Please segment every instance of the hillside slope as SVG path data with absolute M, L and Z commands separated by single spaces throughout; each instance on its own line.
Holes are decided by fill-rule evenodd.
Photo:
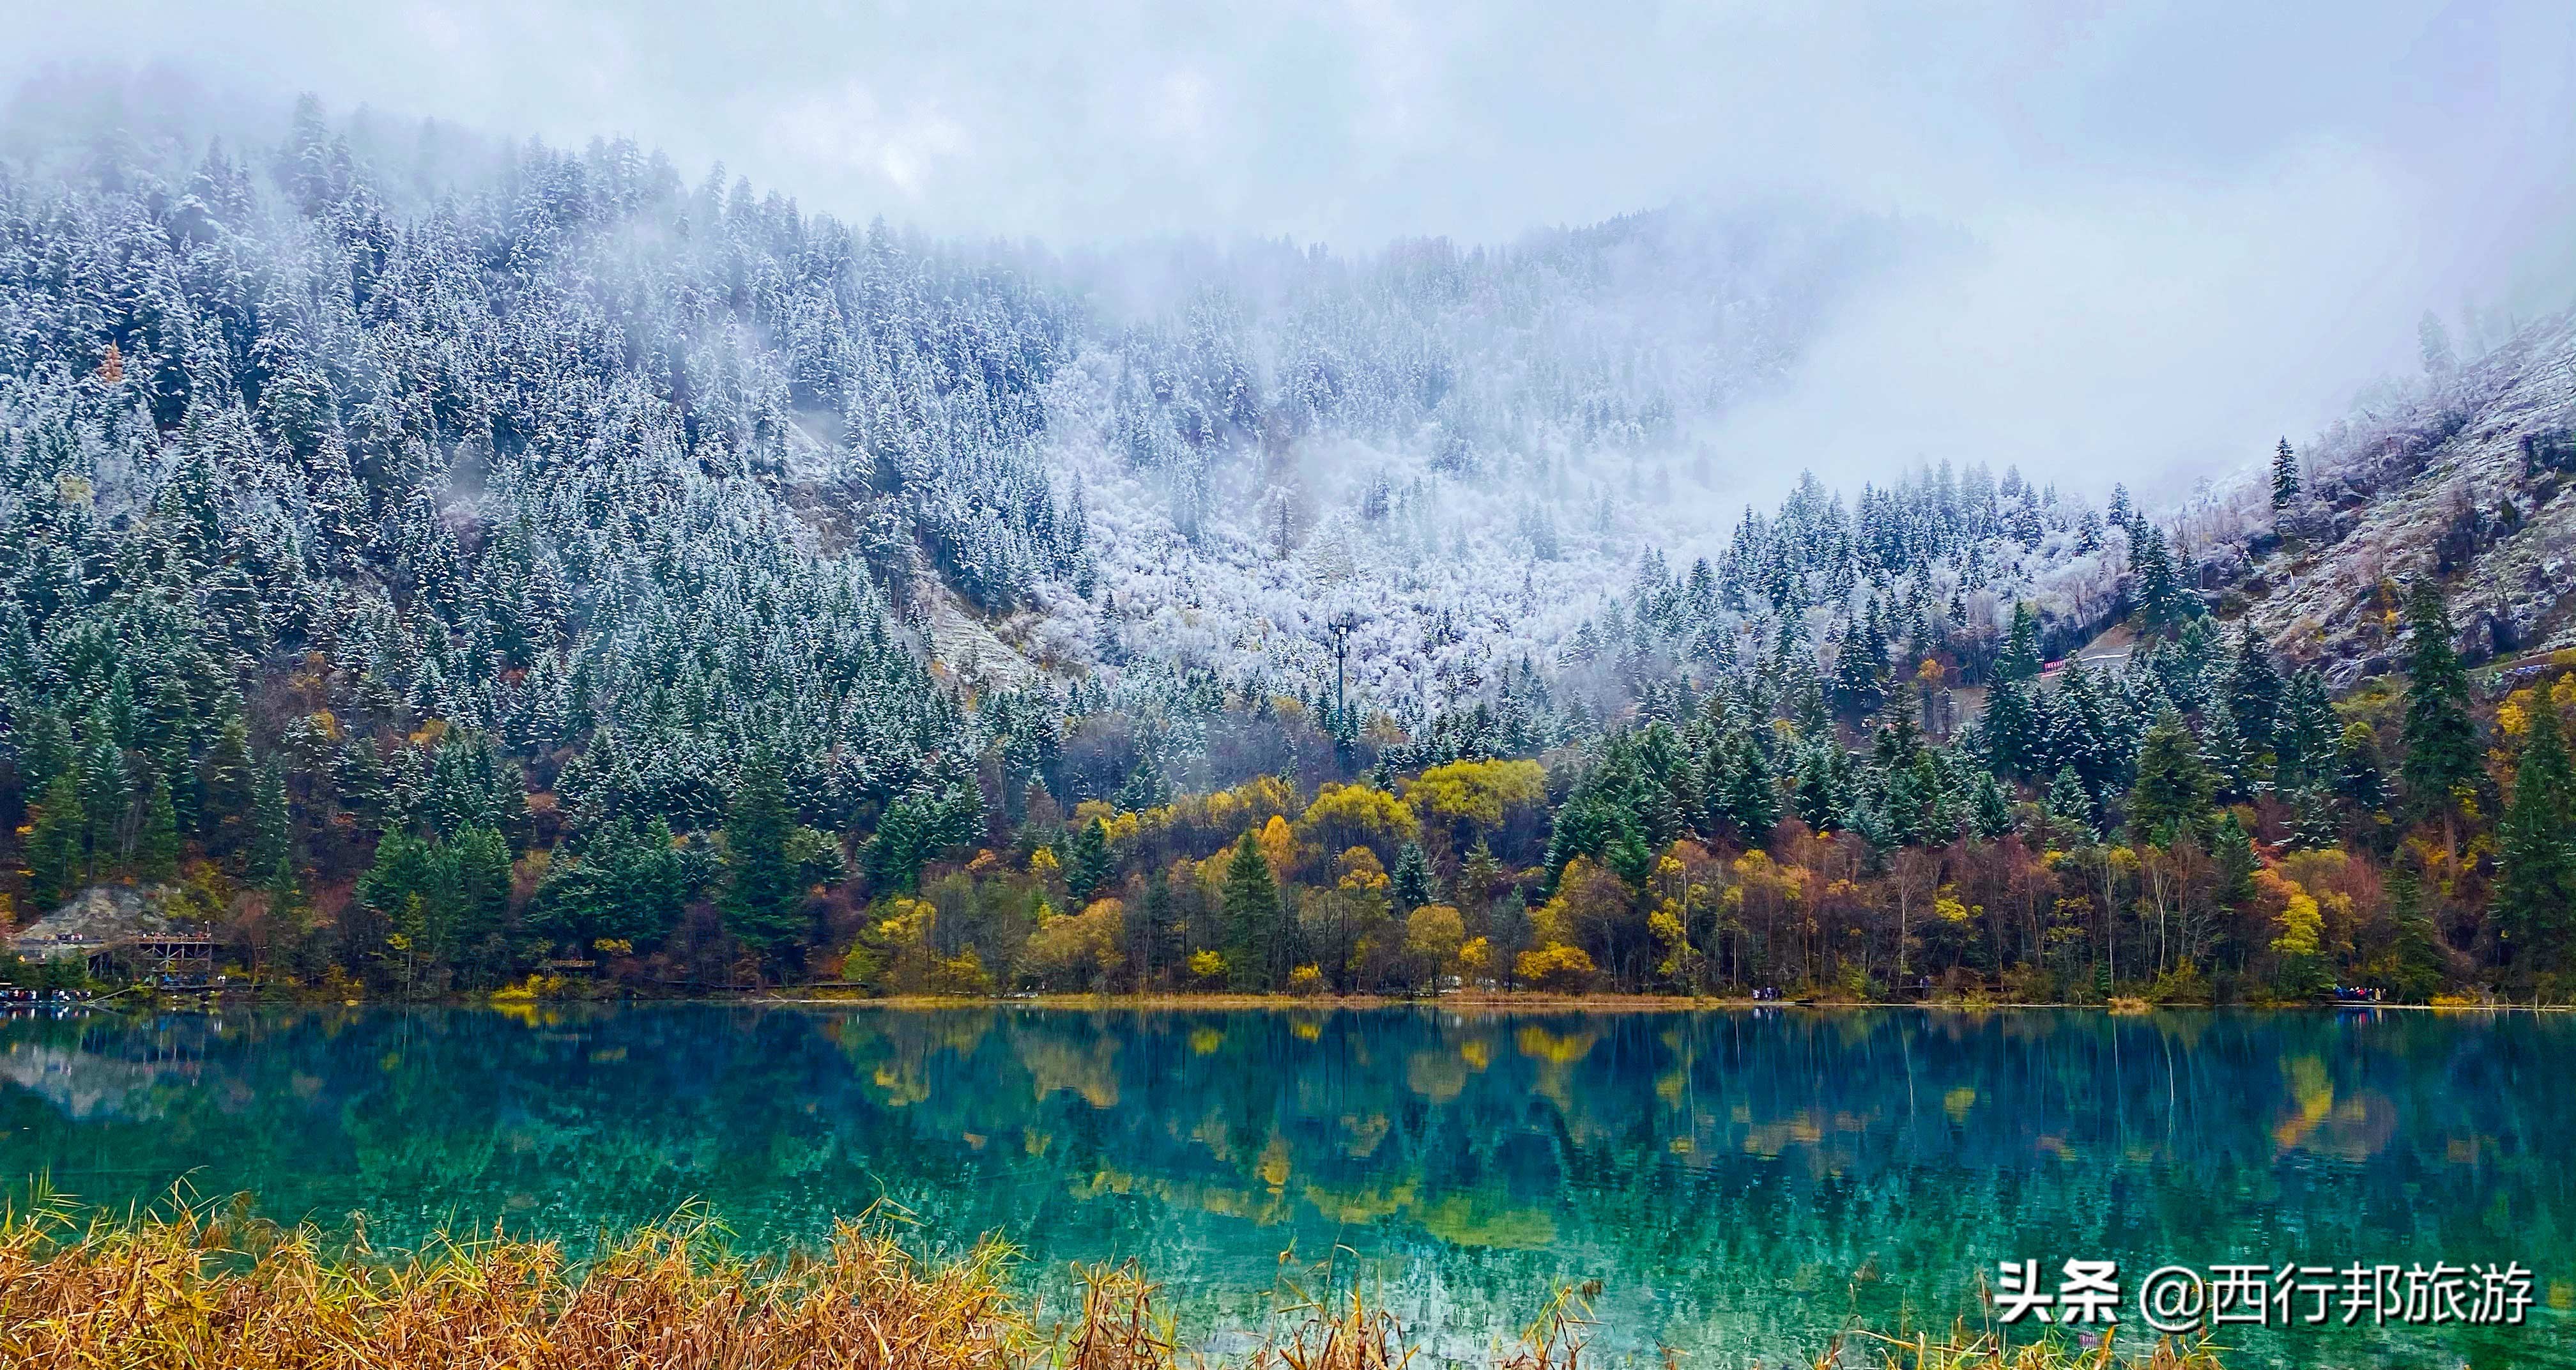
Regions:
M 2397 400 L 2347 420 L 2317 442 L 2303 499 L 2275 515 L 2265 489 L 2249 487 L 2194 517 L 2208 533 L 2200 559 L 2203 587 L 2220 591 L 2221 613 L 2242 612 L 2288 655 L 2322 666 L 2337 687 L 2391 669 L 2400 632 L 2399 586 L 2429 573 L 2447 590 L 2464 652 L 2474 662 L 2576 646 L 2576 380 L 2576 314 L 2564 314 L 2528 327 L 2498 350 Z

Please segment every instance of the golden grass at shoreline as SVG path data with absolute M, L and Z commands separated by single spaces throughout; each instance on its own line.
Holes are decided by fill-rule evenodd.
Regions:
M 691 1214 L 623 1236 L 576 1262 L 560 1243 L 495 1236 L 439 1240 L 416 1252 L 372 1252 L 361 1235 L 344 1250 L 329 1249 L 313 1227 L 282 1227 L 250 1216 L 247 1200 L 84 1219 L 41 1195 L 32 1210 L 0 1217 L 0 1366 L 90 1366 L 103 1370 L 396 1370 L 435 1366 L 495 1370 L 766 1370 L 1379 1370 L 1428 1365 L 1392 1314 L 1352 1290 L 1312 1298 L 1284 1286 L 1269 1327 L 1252 1350 L 1222 1358 L 1183 1345 L 1157 1302 L 1158 1288 L 1133 1266 L 1076 1269 L 1082 1308 L 1068 1323 L 1039 1327 L 1012 1283 L 1013 1252 L 989 1239 L 961 1258 L 929 1262 L 907 1253 L 882 1225 L 845 1220 L 821 1252 L 748 1260 L 727 1251 L 720 1227 Z M 2220 1370 L 2209 1350 L 2078 1348 L 2051 1342 L 2012 1347 L 1960 1328 L 1944 1339 L 1849 1334 L 1820 1349 L 1809 1365 L 1910 1370 Z M 1599 1362 L 1587 1349 L 1593 1326 L 1580 1290 L 1549 1298 L 1517 1347 L 1497 1353 L 1492 1370 L 1576 1370 Z

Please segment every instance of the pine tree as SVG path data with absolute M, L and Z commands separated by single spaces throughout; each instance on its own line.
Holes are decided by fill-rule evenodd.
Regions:
M 2272 461 L 2271 474 L 2271 504 L 2276 515 L 2288 510 L 2298 499 L 2301 489 L 2301 480 L 2298 465 L 2291 446 L 2284 435 L 2279 442 Z
M 1857 624 L 1846 638 L 1837 657 L 1832 695 L 1837 708 L 1850 717 L 1863 718 L 1875 713 L 1886 701 L 1884 642 L 1873 633 L 1874 623 L 1867 629 Z
M 1997 659 L 1994 675 L 1997 682 L 2037 680 L 2043 672 L 2044 664 L 2039 646 L 2037 615 L 2026 601 L 2015 600 L 2006 646 Z
M 1982 748 L 1996 771 L 2006 777 L 2028 778 L 2037 760 L 2035 744 L 2040 737 L 2040 713 L 2026 682 L 2006 676 L 1990 686 L 1979 730 Z
M 248 838 L 251 821 L 252 797 L 256 768 L 251 758 L 246 720 L 236 711 L 225 716 L 201 766 L 201 791 L 204 796 L 199 830 L 212 854 L 230 854 Z
M 1400 914 L 1437 901 L 1436 885 L 1423 847 L 1408 840 L 1400 846 L 1395 864 L 1389 874 L 1389 889 L 1396 909 Z
M 269 871 L 263 885 L 268 901 L 268 915 L 277 928 L 299 937 L 308 930 L 309 908 L 291 860 L 280 859 Z
M 2068 765 L 2060 770 L 2048 790 L 2045 801 L 2047 812 L 2053 822 L 2066 828 L 2080 841 L 2091 841 L 2095 835 L 2093 801 L 2073 767 Z
M 1280 894 L 1268 862 L 1249 830 L 1238 841 L 1223 884 L 1222 895 L 1226 927 L 1226 957 L 1231 985 L 1238 990 L 1262 991 L 1273 987 L 1281 909 Z
M 747 944 L 773 951 L 798 939 L 809 925 L 803 910 L 803 887 L 786 848 L 795 826 L 782 772 L 766 753 L 756 755 L 742 767 L 723 832 L 728 874 L 722 909 L 727 929 Z
M 489 985 L 508 972 L 508 954 L 504 940 L 512 878 L 512 857 L 507 841 L 497 828 L 475 824 L 462 830 L 446 846 L 452 885 L 448 895 L 452 905 L 449 926 L 457 960 L 474 982 Z
M 2276 783 L 2286 788 L 2303 788 L 2333 779 L 2335 746 L 2341 729 L 2322 675 L 2310 667 L 2296 673 L 2287 681 L 2281 719 L 2273 738 L 2277 758 Z
M 2142 524 L 2143 536 L 2133 548 L 2132 560 L 2138 576 L 2137 601 L 2143 623 L 2150 630 L 2175 626 L 2192 616 L 2194 606 L 2172 561 L 2168 542 L 2161 529 Z
M 176 876 L 182 851 L 178 820 L 168 785 L 158 776 L 154 776 L 145 801 L 143 820 L 136 840 L 135 863 L 138 874 L 148 881 L 166 881 Z
M 1096 818 L 1079 829 L 1067 848 L 1062 868 L 1069 898 L 1077 909 L 1088 904 L 1113 875 L 1106 828 L 1102 821 Z
M 2458 812 L 2457 796 L 2472 792 L 2484 773 L 2476 726 L 2470 714 L 2468 675 L 2453 645 L 2451 622 L 2440 589 L 2429 578 L 2419 581 L 2409 596 L 2407 669 L 2409 684 L 2402 736 L 2405 753 L 2399 769 L 2418 813 L 2451 817 Z
M 2261 785 L 2260 759 L 2238 725 L 2235 711 L 2222 705 L 2209 711 L 2200 750 L 2216 798 L 2230 803 L 2251 799 Z
M 2334 783 L 2338 793 L 2367 815 L 2385 811 L 2388 801 L 2387 783 L 2379 761 L 2375 736 L 2367 724 L 2357 720 L 2344 725 L 2336 746 Z
M 1821 833 L 1835 829 L 1842 824 L 1844 800 L 1834 775 L 1829 742 L 1808 747 L 1801 757 L 1795 780 L 1794 805 L 1799 818 L 1812 830 Z
M 57 772 L 40 802 L 26 842 L 29 877 L 28 898 L 38 918 L 52 911 L 76 889 L 82 877 L 85 859 L 82 839 L 87 820 L 81 802 L 77 765 Z
M 75 764 L 69 730 L 58 712 L 40 705 L 23 705 L 13 711 L 15 725 L 12 738 L 21 804 L 41 804 L 56 778 Z
M 2283 705 L 2284 682 L 2266 647 L 2256 639 L 2251 621 L 2243 622 L 2227 680 L 2225 702 L 2228 712 L 2247 741 L 2250 755 L 2257 757 L 2273 748 L 2276 723 Z
M 1992 772 L 1980 770 L 1976 776 L 1970 799 L 1969 825 L 1972 832 L 1980 840 L 1999 841 L 2015 829 L 2015 815 L 2003 787 Z
M 2216 787 L 2180 715 L 2168 709 L 2149 730 L 2140 749 L 2135 778 L 2127 800 L 2132 830 L 2161 845 L 2169 845 L 2177 835 L 2190 833 L 2207 815 Z
M 1766 841 L 1781 818 L 1782 806 L 1774 773 L 1763 751 L 1749 736 L 1738 737 L 1729 748 L 1734 761 L 1726 770 L 1723 804 L 1726 818 L 1742 841 L 1750 847 Z
M 282 862 L 293 859 L 293 823 L 280 759 L 273 754 L 259 766 L 252 801 L 251 839 L 247 850 L 245 870 L 261 878 Z
M 2538 692 L 2530 712 L 2529 735 L 2518 758 L 2512 794 L 2498 830 L 2500 874 L 2493 914 L 2517 961 L 2552 964 L 2566 959 L 2566 937 L 2576 926 L 2576 825 L 2576 790 L 2557 712 L 2545 689 Z
M 2241 905 L 2254 894 L 2253 875 L 2261 866 L 2250 836 L 2236 813 L 2231 810 L 2223 813 L 2212 836 L 2211 849 L 2218 867 L 2216 890 L 2218 902 L 2225 907 L 2233 908 Z
M 2293 817 L 2284 845 L 2290 850 L 2326 850 L 2337 846 L 2342 838 L 2331 798 L 2320 789 L 2311 787 L 2299 791 L 2292 797 Z

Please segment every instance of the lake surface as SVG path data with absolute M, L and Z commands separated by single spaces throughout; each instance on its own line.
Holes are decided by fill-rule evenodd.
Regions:
M 2164 1264 L 2520 1261 L 2538 1274 L 2528 1327 L 2229 1332 L 2241 1364 L 2576 1365 L 2576 1020 L 2523 1015 L 1819 1011 L 1635 1012 L 904 1010 L 654 1006 L 541 1011 L 358 1009 L 0 1021 L 0 1173 L 117 1206 L 158 1196 L 184 1176 L 201 1196 L 251 1191 L 268 1214 L 341 1228 L 360 1210 L 380 1246 L 453 1225 L 583 1237 L 702 1202 L 752 1246 L 810 1241 L 880 1198 L 912 1213 L 922 1245 L 962 1245 L 991 1230 L 1023 1246 L 1047 1309 L 1062 1307 L 1067 1262 L 1134 1256 L 1181 1295 L 1185 1325 L 1202 1333 L 1255 1320 L 1277 1278 L 1333 1256 L 1442 1354 L 1472 1355 L 1525 1322 L 1558 1284 L 1596 1278 L 1607 1362 L 1655 1363 L 1658 1344 L 1688 1349 L 1690 1367 L 1780 1363 L 1848 1324 L 1983 1322 L 1978 1290 L 2007 1259 L 2115 1258 L 2131 1276 Z

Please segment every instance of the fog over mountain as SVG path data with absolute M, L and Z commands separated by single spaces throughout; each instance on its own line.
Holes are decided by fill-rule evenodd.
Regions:
M 1722 212 L 1777 199 L 1937 222 L 1969 245 L 1870 291 L 1823 336 L 1786 389 L 1699 435 L 1756 494 L 1775 498 L 1802 465 L 1843 483 L 1883 475 L 1891 458 L 2007 464 L 2101 494 L 2115 475 L 2179 490 L 2191 475 L 2258 460 L 2269 437 L 2318 429 L 2375 373 L 2412 369 L 2413 323 L 2424 309 L 2536 313 L 2563 305 L 2570 281 L 2572 29 L 2550 3 L 2006 5 L 1964 17 L 1937 6 L 1637 6 L 1576 21 L 1544 6 L 1335 5 L 1301 13 L 1209 15 L 1192 8 L 1119 2 L 1039 19 L 982 6 L 765 6 L 748 17 L 692 7 L 469 2 L 384 7 L 138 4 L 105 11 L 21 6 L 0 74 L 24 79 L 70 63 L 161 64 L 137 84 L 143 102 L 171 75 L 277 107 L 295 89 L 399 125 L 425 115 L 498 137 L 541 136 L 561 147 L 619 133 L 667 150 L 692 181 L 716 162 L 813 210 L 975 239 L 1037 240 L 1058 253 L 1165 241 L 1322 243 L 1345 255 L 1420 236 L 1485 245 L 1679 203 Z M 14 118 L 56 113 L 39 83 Z

